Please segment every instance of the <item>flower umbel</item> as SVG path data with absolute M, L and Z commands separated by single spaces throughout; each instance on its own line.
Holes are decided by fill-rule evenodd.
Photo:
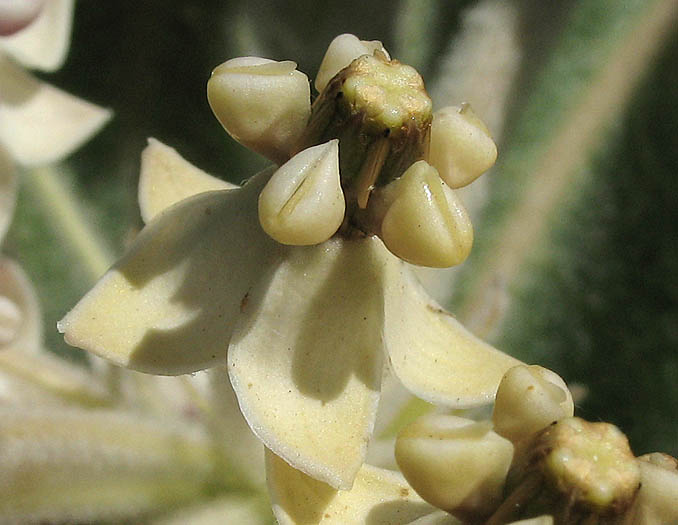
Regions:
M 365 94 L 357 114 L 326 93 L 351 80 L 347 71 L 376 62 L 376 77 L 384 64 L 419 82 L 413 69 L 388 60 L 381 47 L 344 35 L 333 42 L 320 70 L 329 81 L 312 108 L 307 87 L 290 63 L 274 63 L 260 58 L 235 59 L 216 69 L 208 86 L 209 101 L 221 122 L 235 137 L 283 166 L 264 170 L 237 189 L 189 165 L 172 149 L 152 140 L 143 155 L 139 198 L 146 226 L 127 253 L 58 325 L 67 341 L 124 366 L 152 374 L 182 374 L 227 363 L 228 372 L 247 422 L 268 448 L 297 469 L 336 488 L 350 488 L 362 464 L 375 417 L 385 358 L 406 387 L 424 399 L 453 406 L 469 406 L 491 402 L 502 374 L 517 362 L 474 337 L 424 293 L 399 257 L 425 264 L 459 262 L 468 248 L 469 229 L 462 208 L 432 166 L 425 163 L 430 121 L 390 113 L 370 116 L 372 80 L 353 91 Z M 380 126 L 385 120 L 395 126 L 386 138 Z M 388 79 L 376 88 L 392 93 Z M 358 52 L 347 52 L 341 41 L 348 41 Z

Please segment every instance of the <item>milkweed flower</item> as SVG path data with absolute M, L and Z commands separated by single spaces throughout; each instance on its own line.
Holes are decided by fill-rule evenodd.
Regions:
M 362 464 L 377 409 L 383 368 L 387 364 L 410 391 L 429 401 L 460 407 L 491 402 L 502 374 L 518 362 L 476 338 L 424 293 L 402 260 L 434 266 L 457 264 L 467 256 L 472 236 L 469 220 L 452 187 L 469 182 L 492 164 L 496 152 L 483 125 L 467 106 L 434 114 L 418 72 L 390 58 L 379 42 L 364 42 L 351 35 L 341 35 L 329 46 L 315 84 L 320 93 L 311 107 L 309 82 L 293 63 L 248 57 L 230 60 L 215 69 L 208 84 L 208 98 L 217 117 L 234 138 L 277 163 L 237 188 L 215 179 L 182 159 L 176 151 L 152 139 L 143 154 L 139 196 L 142 217 L 147 224 L 128 251 L 58 325 L 68 342 L 125 367 L 152 374 L 177 375 L 225 364 L 245 419 L 267 448 L 298 470 L 337 489 L 350 489 Z M 438 165 L 430 165 L 429 144 Z
M 56 70 L 63 64 L 69 46 L 74 0 L 12 0 L 0 2 L 0 150 L 5 150 L 10 159 L 22 166 L 29 167 L 51 163 L 63 158 L 77 148 L 101 128 L 111 116 L 110 111 L 77 98 L 35 78 L 24 68 L 50 72 Z
M 678 461 L 665 454 L 657 453 L 634 457 L 626 437 L 616 426 L 606 423 L 591 423 L 574 416 L 572 396 L 563 380 L 555 373 L 539 366 L 518 365 L 507 371 L 499 385 L 491 421 L 476 421 L 439 413 L 429 414 L 413 422 L 398 434 L 395 453 L 398 464 L 408 482 L 428 502 L 462 520 L 496 525 L 522 519 L 519 523 L 562 525 L 587 522 L 600 522 L 622 525 L 645 525 L 676 522 L 678 514 L 675 504 L 678 493 Z

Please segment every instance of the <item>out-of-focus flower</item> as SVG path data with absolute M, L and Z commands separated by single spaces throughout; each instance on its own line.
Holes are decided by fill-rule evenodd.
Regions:
M 208 85 L 208 98 L 221 123 L 239 140 L 283 165 L 252 177 L 242 188 L 231 188 L 187 163 L 173 150 L 153 140 L 143 154 L 140 206 L 147 224 L 127 254 L 59 324 L 66 341 L 126 367 L 154 374 L 182 374 L 226 363 L 241 408 L 252 429 L 273 452 L 304 473 L 337 488 L 349 489 L 363 462 L 376 411 L 385 359 L 407 388 L 429 401 L 461 407 L 491 402 L 502 374 L 517 362 L 474 337 L 424 293 L 403 262 L 385 248 L 402 257 L 419 257 L 426 263 L 452 264 L 466 248 L 468 220 L 451 188 L 443 183 L 435 168 L 424 162 L 428 141 L 444 140 L 455 133 L 436 133 L 436 120 L 417 72 L 390 59 L 381 46 L 345 34 L 333 42 L 321 66 L 319 96 L 311 110 L 307 80 L 290 61 L 279 63 L 257 58 L 234 59 L 218 67 Z M 462 108 L 460 120 L 480 135 L 474 120 Z M 449 165 L 440 173 L 447 179 Z
M 5 31 L 9 36 L 0 36 L 0 150 L 5 149 L 12 160 L 23 166 L 29 167 L 54 162 L 68 155 L 96 132 L 111 117 L 109 111 L 70 95 L 33 77 L 24 68 L 49 72 L 58 69 L 64 61 L 69 45 L 74 0 L 46 0 L 42 2 L 3 0 L 0 4 L 0 27 L 12 27 L 13 31 Z M 15 29 L 21 25 L 26 25 L 19 30 Z
M 218 510 L 220 523 L 228 519 L 235 523 L 269 524 L 270 512 L 263 477 L 263 448 L 241 416 L 234 393 L 225 375 L 201 373 L 193 377 L 169 378 L 155 377 L 124 370 L 116 374 L 115 389 L 104 371 L 83 367 L 52 354 L 41 345 L 38 321 L 40 314 L 30 283 L 15 263 L 5 260 L 0 263 L 1 316 L 0 335 L 7 336 L 0 351 L 0 518 L 3 523 L 51 523 L 107 521 L 170 515 L 178 507 L 185 507 L 176 518 Z M 5 298 L 14 299 L 19 330 L 8 331 Z

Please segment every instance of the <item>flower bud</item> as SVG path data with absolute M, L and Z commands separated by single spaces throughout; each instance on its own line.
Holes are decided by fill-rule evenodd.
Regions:
M 8 36 L 13 34 L 30 25 L 39 15 L 43 7 L 44 0 L 0 0 L 0 36 Z
M 395 452 L 397 462 L 404 476 L 421 497 L 433 505 L 464 519 L 474 520 L 488 515 L 500 501 L 505 477 L 512 461 L 513 445 L 507 440 L 493 432 L 488 423 L 480 423 L 450 415 L 430 414 L 418 419 L 403 430 L 397 438 Z
M 340 182 L 338 148 L 338 140 L 334 139 L 326 143 L 306 149 L 296 155 L 276 171 L 260 194 L 258 205 L 260 223 L 265 232 L 279 243 L 291 245 L 310 245 L 324 242 L 334 234 L 342 223 L 345 211 L 345 201 Z
M 307 76 L 296 70 L 296 63 L 289 61 L 280 62 L 254 57 L 242 57 L 227 61 L 214 69 L 207 86 L 208 101 L 216 117 L 231 136 L 242 144 L 280 164 L 287 160 L 296 142 L 302 134 L 310 115 L 310 89 Z
M 418 161 L 405 171 L 401 177 L 384 188 L 382 196 L 386 209 L 381 226 L 380 236 L 389 250 L 402 259 L 416 265 L 435 267 L 449 267 L 463 262 L 470 252 L 473 241 L 473 231 L 469 216 L 460 200 L 451 189 L 442 182 L 435 168 L 423 161 Z
M 318 92 L 322 92 L 333 77 L 341 70 L 348 66 L 354 59 L 367 54 L 371 55 L 377 50 L 381 50 L 388 58 L 388 54 L 380 41 L 362 41 L 352 34 L 343 34 L 336 37 L 330 44 L 321 63 L 315 82 L 315 87 Z
M 573 415 L 574 407 L 572 397 L 564 381 L 555 373 L 545 368 L 535 365 L 530 366 L 518 365 L 507 371 L 500 383 L 496 396 L 493 417 L 496 432 L 515 443 L 539 431 L 553 422 Z
M 446 107 L 434 113 L 431 131 L 431 137 L 429 155 L 429 161 L 439 172 L 442 179 L 452 188 L 459 188 L 467 185 L 493 166 L 497 157 L 497 149 L 486 126 L 474 113 L 468 104 L 464 104 L 460 107 L 452 106 Z

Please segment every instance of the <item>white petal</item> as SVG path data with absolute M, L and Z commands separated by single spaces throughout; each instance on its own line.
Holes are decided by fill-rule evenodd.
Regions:
M 231 136 L 242 144 L 280 164 L 288 159 L 306 125 L 311 112 L 309 83 L 306 76 L 296 69 L 296 63 L 290 61 L 278 62 L 256 57 L 240 57 L 228 61 L 215 68 L 207 86 L 208 101 L 216 117 Z
M 322 92 L 330 81 L 338 72 L 346 67 L 355 59 L 366 54 L 372 54 L 378 49 L 388 57 L 388 54 L 380 41 L 362 41 L 352 34 L 343 34 L 334 38 L 330 44 L 324 56 L 318 71 L 315 82 L 315 87 L 318 92 Z
M 457 320 L 428 297 L 405 264 L 392 257 L 385 285 L 385 321 L 384 332 L 386 345 L 394 372 L 408 389 L 423 399 L 433 403 L 457 407 L 469 407 L 492 402 L 501 378 L 506 371 L 520 362 L 485 343 L 466 330 Z
M 318 246 L 293 248 L 269 281 L 264 281 L 250 293 L 246 310 L 249 316 L 240 323 L 234 333 L 229 353 L 229 373 L 242 410 L 251 427 L 267 447 L 298 469 L 337 488 L 350 488 L 355 475 L 363 462 L 377 407 L 382 369 L 382 294 L 383 250 L 374 250 L 378 240 L 347 241 L 334 239 Z
M 13 216 L 16 203 L 18 188 L 16 174 L 16 170 L 8 153 L 0 146 L 0 245 L 9 227 Z
M 66 57 L 70 43 L 70 37 L 73 14 L 74 0 L 49 0 L 45 4 L 38 18 L 27 28 L 9 37 L 0 38 L 0 49 L 28 68 L 50 72 L 60 68 Z
M 209 192 L 194 196 L 168 209 L 142 231 L 126 256 L 113 267 L 58 325 L 68 343 L 93 352 L 120 365 L 145 372 L 166 375 L 188 373 L 224 362 L 230 337 L 252 286 L 265 275 L 275 256 L 277 244 L 264 234 L 258 223 L 256 201 L 260 190 L 270 175 L 270 170 L 261 173 L 240 189 Z
M 366 465 L 360 469 L 351 490 L 337 490 L 294 469 L 273 453 L 266 451 L 267 477 L 274 513 L 280 525 L 349 524 L 375 524 L 390 525 L 407 524 L 420 517 L 431 513 L 435 509 L 418 497 L 399 473 Z
M 193 195 L 208 191 L 237 188 L 238 186 L 212 176 L 194 166 L 179 155 L 176 150 L 167 146 L 154 138 L 148 138 L 148 145 L 142 153 L 141 167 L 138 197 L 142 218 L 146 224 L 156 215 L 173 204 Z
M 39 15 L 44 4 L 44 0 L 0 0 L 0 37 L 11 35 L 23 29 L 33 22 Z
M 42 315 L 36 292 L 28 277 L 17 263 L 7 258 L 0 258 L 0 351 L 6 347 L 15 347 L 30 352 L 35 352 L 40 348 L 42 340 Z
M 0 142 L 17 162 L 25 166 L 33 166 L 54 162 L 68 155 L 86 141 L 104 125 L 111 115 L 109 111 L 68 94 L 36 79 L 8 60 L 0 58 Z

